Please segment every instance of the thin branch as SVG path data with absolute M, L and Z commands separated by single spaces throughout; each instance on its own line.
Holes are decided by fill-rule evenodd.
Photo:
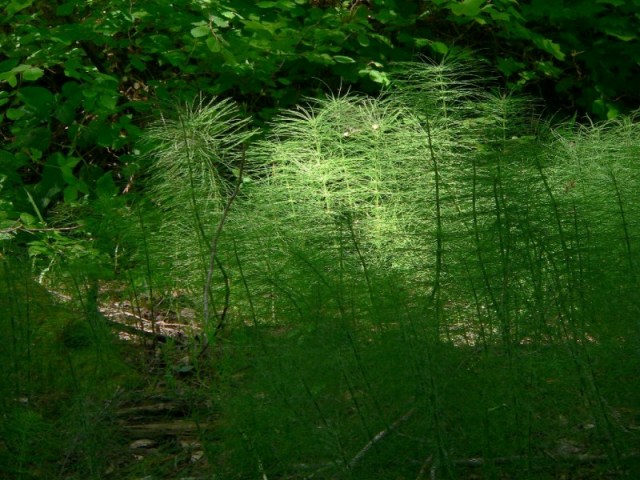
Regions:
M 427 145 L 430 158 L 432 162 L 434 171 L 435 191 L 436 223 L 436 262 L 433 289 L 431 293 L 431 300 L 433 303 L 439 291 L 443 259 L 443 247 L 442 238 L 443 234 L 441 206 L 440 189 L 440 175 L 438 162 L 435 153 L 432 141 L 432 136 L 429 118 L 425 116 L 424 120 L 425 130 L 427 137 Z
M 352 469 L 368 452 L 375 445 L 386 437 L 390 433 L 402 424 L 406 422 L 416 412 L 416 408 L 412 408 L 395 421 L 392 425 L 376 434 L 351 460 L 347 465 L 349 469 Z
M 417 478 L 416 476 L 416 480 L 422 480 L 425 478 L 427 471 L 430 471 L 430 467 L 433 459 L 433 455 L 431 453 L 424 461 L 419 472 Z
M 228 275 L 221 261 L 216 256 L 216 263 L 223 277 L 224 284 L 225 288 L 225 298 L 223 307 L 222 311 L 219 316 L 218 324 L 216 326 L 216 333 L 224 327 L 227 313 L 230 305 L 230 284 Z
M 218 258 L 218 244 L 225 223 L 231 207 L 238 194 L 242 184 L 245 165 L 246 163 L 246 152 L 243 146 L 242 156 L 236 183 L 233 190 L 226 203 L 215 231 L 210 242 L 210 254 L 206 280 L 203 295 L 203 309 L 205 323 L 209 322 L 210 315 L 209 308 L 209 299 L 210 295 L 214 269 L 217 264 L 221 270 L 225 281 L 226 290 L 225 301 L 225 307 L 216 329 L 216 334 L 221 329 L 224 324 L 224 316 L 228 308 L 229 294 L 229 287 L 227 275 Z M 209 342 L 206 342 L 200 354 L 205 352 Z
M 16 228 L 19 230 L 22 230 L 29 233 L 45 232 L 52 231 L 72 231 L 81 228 L 80 224 L 75 226 L 65 227 L 57 227 L 35 228 L 28 228 L 24 226 Z
M 8 234 L 16 232 L 23 231 L 29 233 L 49 232 L 70 231 L 76 230 L 82 227 L 78 225 L 66 227 L 50 227 L 30 228 L 23 225 L 21 221 L 17 221 L 14 225 L 4 229 L 0 229 L 0 234 Z

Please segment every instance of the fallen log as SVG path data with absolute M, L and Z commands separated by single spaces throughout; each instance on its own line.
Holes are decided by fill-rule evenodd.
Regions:
M 206 423 L 201 424 L 188 420 L 175 420 L 170 422 L 164 422 L 137 424 L 122 424 L 121 427 L 130 438 L 138 438 L 142 439 L 153 438 L 159 438 L 168 436 L 183 437 L 195 436 L 199 433 L 210 428 L 211 425 Z

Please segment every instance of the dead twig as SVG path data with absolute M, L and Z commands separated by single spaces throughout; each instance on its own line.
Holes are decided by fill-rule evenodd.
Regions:
M 409 419 L 415 413 L 416 409 L 412 408 L 387 428 L 379 432 L 350 460 L 347 466 L 350 470 L 365 456 L 372 447 L 386 437 L 387 435 Z
M 506 457 L 498 457 L 485 459 L 481 457 L 474 457 L 470 458 L 453 460 L 453 464 L 460 467 L 479 468 L 487 464 L 504 465 L 521 462 L 528 462 L 534 464 L 548 464 L 550 458 L 558 463 L 562 462 L 575 465 L 580 464 L 588 464 L 603 463 L 610 460 L 610 456 L 606 455 L 592 454 L 578 454 L 550 453 L 546 452 L 546 456 L 529 457 L 525 455 L 517 455 Z M 620 456 L 620 460 L 636 459 L 640 458 L 640 452 L 632 452 Z M 438 465 L 434 464 L 431 469 L 431 480 L 436 480 Z M 417 480 L 421 479 L 420 475 Z
M 431 464 L 433 459 L 433 455 L 429 455 L 424 461 L 422 464 L 421 468 L 417 475 L 416 480 L 422 480 L 424 479 L 426 474 L 430 469 Z

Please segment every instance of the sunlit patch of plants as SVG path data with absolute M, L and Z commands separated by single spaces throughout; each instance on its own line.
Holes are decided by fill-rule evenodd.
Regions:
M 610 380 L 626 376 L 625 365 L 607 372 L 598 366 L 609 355 L 630 355 L 639 333 L 636 319 L 640 176 L 636 160 L 640 144 L 635 118 L 588 126 L 542 120 L 533 101 L 490 92 L 473 69 L 455 64 L 399 64 L 392 89 L 377 99 L 350 93 L 313 101 L 277 116 L 266 136 L 247 145 L 250 134 L 235 117 L 216 125 L 215 103 L 191 110 L 173 134 L 160 123 L 156 128 L 172 146 L 159 148 L 156 158 L 170 158 L 173 175 L 156 163 L 152 184 L 159 197 L 158 207 L 165 212 L 160 232 L 151 242 L 154 257 L 179 270 L 181 280 L 197 286 L 193 292 L 213 301 L 219 319 L 208 340 L 223 347 L 225 364 L 233 379 L 218 392 L 225 407 L 223 459 L 237 475 L 260 475 L 264 478 L 371 478 L 372 474 L 398 469 L 422 478 L 452 478 L 470 468 L 480 468 L 488 475 L 519 468 L 532 478 L 543 465 L 554 471 L 544 457 L 568 442 L 576 448 L 556 456 L 579 464 L 578 451 L 613 470 L 625 471 L 625 458 L 638 442 L 618 413 L 639 397 L 635 386 Z M 235 152 L 230 163 L 212 163 L 205 143 L 195 145 L 189 121 L 221 134 L 219 146 Z M 234 191 L 238 194 L 224 198 L 213 208 L 211 192 Z M 570 433 L 581 424 L 591 425 L 587 437 Z M 210 167 L 217 186 L 200 180 Z
M 206 382 L 220 414 L 216 439 L 206 440 L 206 458 L 224 478 L 466 478 L 556 478 L 568 470 L 632 476 L 638 469 L 640 390 L 632 379 L 638 364 L 638 256 L 640 225 L 640 134 L 634 117 L 589 126 L 543 120 L 532 101 L 490 91 L 477 70 L 460 64 L 399 64 L 392 87 L 378 99 L 351 93 L 314 100 L 282 114 L 259 136 L 229 101 L 198 101 L 161 119 L 147 131 L 149 169 L 145 181 L 146 198 L 122 218 L 138 232 L 140 241 L 127 243 L 128 278 L 134 290 L 149 293 L 176 292 L 198 311 L 199 335 L 195 361 L 209 363 L 211 376 Z

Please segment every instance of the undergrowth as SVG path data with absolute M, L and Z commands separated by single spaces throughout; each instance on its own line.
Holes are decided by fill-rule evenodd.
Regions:
M 15 479 L 62 478 L 102 478 L 110 460 L 109 450 L 117 451 L 120 438 L 112 423 L 111 404 L 120 392 L 138 382 L 139 376 L 124 360 L 121 348 L 105 324 L 86 310 L 87 304 L 85 285 L 78 284 L 74 299 L 64 305 L 32 278 L 22 262 L 0 257 L 0 328 L 4 337 L 0 354 L 3 372 L 0 376 L 0 477 Z M 82 272 L 75 271 L 76 282 L 83 278 Z
M 380 99 L 348 94 L 315 100 L 277 117 L 266 136 L 249 144 L 253 134 L 229 102 L 197 103 L 152 127 L 147 136 L 152 145 L 147 191 L 155 212 L 131 211 L 144 238 L 131 254 L 132 290 L 181 295 L 202 314 L 209 301 L 217 321 L 207 322 L 191 353 L 196 381 L 189 387 L 212 398 L 216 409 L 199 411 L 201 416 L 215 415 L 215 437 L 201 437 L 212 478 L 413 478 L 559 478 L 572 472 L 573 478 L 635 478 L 640 471 L 639 304 L 637 271 L 640 225 L 639 127 L 634 117 L 584 127 L 567 122 L 552 125 L 537 116 L 534 102 L 488 91 L 481 74 L 457 64 L 402 64 L 392 88 Z M 14 340 L 5 361 L 16 366 L 15 378 L 4 383 L 5 405 L 18 419 L 4 428 L 10 435 L 1 454 L 38 463 L 17 430 L 47 431 L 53 425 L 20 401 L 25 377 L 30 388 L 58 389 L 38 359 L 47 353 L 29 350 L 37 324 L 12 321 L 2 327 Z M 46 343 L 72 349 L 74 341 L 59 337 Z M 101 472 L 96 454 L 85 471 Z M 100 352 L 90 327 L 85 341 Z M 67 409 L 64 414 L 87 418 L 88 412 Z M 2 307 L 13 313 L 18 307 L 10 302 Z

